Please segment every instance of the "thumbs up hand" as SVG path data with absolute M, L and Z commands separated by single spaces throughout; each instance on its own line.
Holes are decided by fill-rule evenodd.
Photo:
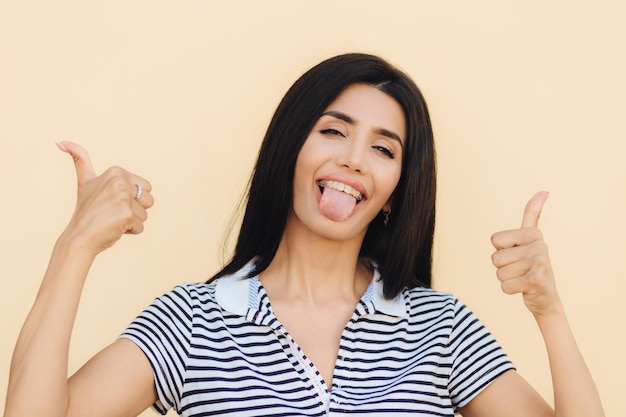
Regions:
M 61 150 L 70 154 L 74 161 L 77 177 L 77 200 L 74 213 L 64 232 L 65 237 L 77 244 L 80 248 L 88 251 L 94 256 L 113 245 L 123 234 L 137 234 L 143 231 L 143 223 L 147 218 L 147 209 L 153 205 L 153 199 L 150 193 L 152 187 L 148 181 L 119 167 L 110 168 L 100 175 L 96 174 L 87 151 L 77 144 L 65 141 L 56 144 Z
M 496 274 L 501 283 L 502 291 L 508 294 L 522 293 L 525 305 L 536 317 L 557 310 L 561 308 L 560 300 L 557 292 L 547 246 L 538 227 L 538 223 L 542 208 L 548 196 L 548 192 L 538 192 L 530 199 L 525 208 L 521 228 L 497 233 L 492 236 L 491 240 L 496 250 L 492 257 L 492 262 L 497 269 Z

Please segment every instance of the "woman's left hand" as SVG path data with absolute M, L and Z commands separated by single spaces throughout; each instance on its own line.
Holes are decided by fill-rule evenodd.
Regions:
M 497 269 L 496 274 L 501 283 L 502 291 L 508 294 L 522 293 L 525 304 L 532 314 L 536 317 L 561 310 L 561 303 L 557 291 L 548 252 L 548 248 L 538 227 L 538 223 L 542 208 L 548 196 L 548 192 L 538 192 L 530 199 L 525 208 L 521 228 L 513 230 L 499 232 L 494 234 L 491 239 L 496 251 L 492 256 L 492 262 Z

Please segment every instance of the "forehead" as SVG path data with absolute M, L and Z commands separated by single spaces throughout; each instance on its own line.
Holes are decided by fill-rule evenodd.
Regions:
M 394 98 L 374 87 L 364 84 L 353 84 L 345 89 L 328 107 L 324 112 L 333 111 L 339 111 L 348 115 L 358 124 L 374 128 L 381 128 L 394 132 L 404 141 L 406 134 L 406 125 L 404 113 L 401 106 Z

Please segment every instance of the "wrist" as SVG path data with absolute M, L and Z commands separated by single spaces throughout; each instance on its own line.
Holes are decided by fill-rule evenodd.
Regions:
M 563 305 L 559 302 L 549 309 L 534 314 L 534 317 L 537 324 L 544 337 L 551 334 L 561 334 L 561 332 L 565 330 L 569 331 L 569 323 Z
M 77 272 L 78 276 L 86 275 L 97 255 L 97 252 L 93 251 L 89 247 L 82 239 L 74 237 L 64 231 L 57 240 L 53 249 L 48 270 L 48 272 L 53 272 L 66 271 L 61 275 L 70 276 L 74 276 Z
M 74 233 L 69 229 L 65 229 L 58 238 L 54 247 L 54 251 L 70 256 L 93 260 L 97 256 L 98 252 L 90 248 L 87 238 L 86 240 L 82 234 Z

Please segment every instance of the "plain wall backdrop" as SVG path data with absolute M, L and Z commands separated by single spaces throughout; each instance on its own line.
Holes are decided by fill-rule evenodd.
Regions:
M 540 334 L 520 297 L 502 294 L 491 263 L 490 234 L 519 226 L 524 205 L 536 190 L 551 191 L 540 224 L 550 248 L 560 291 L 580 347 L 593 373 L 609 416 L 620 415 L 626 366 L 623 341 L 626 237 L 626 153 L 625 80 L 626 2 L 618 0 L 442 1 L 185 1 L 81 1 L 7 0 L 0 2 L 0 240 L 0 401 L 4 404 L 11 354 L 19 331 L 36 293 L 53 245 L 74 210 L 75 174 L 71 158 L 54 147 L 54 141 L 73 140 L 86 147 L 98 172 L 118 164 L 152 181 L 155 201 L 143 235 L 126 237 L 96 260 L 86 285 L 72 341 L 70 373 L 113 340 L 151 300 L 179 283 L 203 281 L 221 265 L 221 241 L 245 187 L 266 126 L 280 98 L 295 79 L 318 61 L 339 53 L 358 51 L 381 55 L 413 76 L 430 105 L 438 153 L 439 179 L 434 283 L 436 289 L 453 292 L 474 310 L 504 346 L 522 374 L 551 402 L 550 374 Z

